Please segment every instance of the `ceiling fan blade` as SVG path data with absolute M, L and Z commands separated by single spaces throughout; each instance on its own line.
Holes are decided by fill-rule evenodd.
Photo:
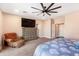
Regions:
M 57 9 L 62 7 L 61 6 L 57 6 L 59 7 L 56 7 L 52 9 L 49 10 L 49 11 Z
M 49 13 L 59 13 L 56 11 L 49 11 Z
M 42 11 L 43 10 L 33 7 L 31 7 L 31 8 Z
M 50 16 L 52 15 L 47 12 L 46 13 L 46 14 Z
M 55 4 L 53 3 L 51 3 L 49 7 L 48 6 L 47 10 L 53 5 Z
M 43 9 L 44 11 L 45 9 L 45 8 L 43 4 L 44 3 L 40 3 Z

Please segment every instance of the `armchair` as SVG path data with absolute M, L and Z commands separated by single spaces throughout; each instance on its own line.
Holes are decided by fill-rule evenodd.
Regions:
M 16 33 L 5 33 L 4 35 L 5 39 L 4 40 L 7 44 L 8 46 L 15 47 L 20 47 L 24 44 L 24 40 L 19 37 L 18 36 Z

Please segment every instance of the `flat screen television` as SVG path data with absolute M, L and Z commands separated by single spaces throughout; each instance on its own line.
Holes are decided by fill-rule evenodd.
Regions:
M 20 26 L 25 27 L 35 27 L 35 20 L 30 19 L 22 18 L 22 25 Z

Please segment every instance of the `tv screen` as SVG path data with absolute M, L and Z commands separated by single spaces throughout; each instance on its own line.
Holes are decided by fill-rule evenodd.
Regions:
M 35 27 L 35 20 L 22 18 L 22 27 Z

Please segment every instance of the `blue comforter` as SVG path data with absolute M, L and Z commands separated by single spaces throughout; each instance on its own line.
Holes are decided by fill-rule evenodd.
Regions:
M 61 38 L 60 38 L 47 42 L 44 43 L 39 45 L 36 49 L 34 55 L 35 56 L 70 56 L 79 55 L 79 47 L 75 46 L 77 45 L 71 41 L 67 39 Z

